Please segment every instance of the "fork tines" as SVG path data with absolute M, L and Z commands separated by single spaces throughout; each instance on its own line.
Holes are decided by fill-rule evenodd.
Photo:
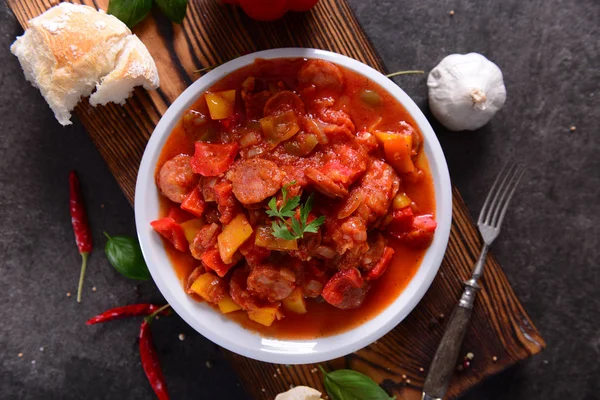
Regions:
M 479 216 L 478 225 L 482 224 L 496 228 L 500 227 L 508 207 L 516 188 L 526 169 L 523 164 L 517 163 L 518 164 L 505 165 L 501 172 L 496 179 L 485 201 Z

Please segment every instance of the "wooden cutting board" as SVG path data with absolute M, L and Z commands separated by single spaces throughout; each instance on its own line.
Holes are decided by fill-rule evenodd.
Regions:
M 217 65 L 243 54 L 264 49 L 282 47 L 310 47 L 331 50 L 354 58 L 382 71 L 383 66 L 353 15 L 345 0 L 322 0 L 310 13 L 289 13 L 281 20 L 271 23 L 260 23 L 249 19 L 237 8 L 221 4 L 218 0 L 191 0 L 186 19 L 182 26 L 170 24 L 162 15 L 155 13 L 134 30 L 148 47 L 157 64 L 162 87 L 153 93 L 138 89 L 124 107 L 112 105 L 94 108 L 85 101 L 75 110 L 128 199 L 133 204 L 136 175 L 145 146 L 158 120 L 175 98 L 200 75 L 193 72 L 204 67 Z M 387 335 L 370 346 L 350 355 L 324 364 L 328 369 L 349 368 L 366 373 L 399 399 L 420 399 L 420 392 L 426 372 L 443 332 L 445 317 L 450 314 L 462 290 L 461 282 L 467 278 L 478 255 L 481 243 L 473 222 L 459 193 L 454 188 L 453 221 L 447 252 L 438 275 L 426 295 L 409 317 Z M 463 353 L 472 352 L 475 356 L 468 370 L 456 373 L 450 386 L 448 398 L 455 398 L 485 378 L 541 351 L 546 344 L 522 307 L 495 258 L 489 255 L 482 290 L 477 299 L 470 328 L 463 347 Z M 247 390 L 255 399 L 273 399 L 275 394 L 300 384 L 312 386 L 324 392 L 321 378 L 314 365 L 288 366 L 263 363 L 228 353 Z M 23 27 L 27 27 L 27 21 L 57 4 L 57 0 L 8 0 L 9 5 Z M 85 4 L 106 10 L 108 0 L 83 0 Z

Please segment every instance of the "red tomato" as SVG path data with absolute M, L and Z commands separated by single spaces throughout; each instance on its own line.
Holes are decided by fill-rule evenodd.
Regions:
M 287 0 L 238 0 L 241 7 L 248 16 L 256 20 L 263 21 L 272 21 L 280 18 L 284 15 L 288 8 Z
M 169 217 L 166 217 L 161 219 L 151 222 L 151 226 L 160 234 L 172 244 L 178 251 L 185 252 L 189 251 L 189 245 L 184 233 L 183 229 L 174 219 Z
M 191 160 L 191 165 L 193 172 L 206 176 L 217 176 L 226 171 L 231 166 L 240 146 L 236 143 L 222 144 L 212 144 L 201 142 L 196 142 L 195 147 L 195 152 Z
M 288 0 L 288 6 L 289 10 L 299 12 L 304 12 L 310 10 L 313 6 L 317 4 L 319 0 Z

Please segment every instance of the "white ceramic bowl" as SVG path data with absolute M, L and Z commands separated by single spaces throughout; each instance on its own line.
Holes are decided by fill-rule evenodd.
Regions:
M 169 108 L 156 127 L 144 152 L 138 175 L 135 196 L 135 216 L 137 230 L 142 250 L 152 276 L 159 289 L 171 306 L 185 321 L 206 338 L 233 352 L 261 361 L 286 364 L 315 363 L 346 355 L 370 344 L 390 331 L 408 315 L 422 298 L 436 275 L 444 255 L 450 232 L 452 195 L 447 165 L 440 145 L 430 125 L 421 111 L 402 89 L 379 72 L 360 62 L 342 55 L 322 50 L 297 48 L 285 48 L 263 51 L 246 55 L 221 65 L 199 79 L 183 92 Z M 205 304 L 195 301 L 184 292 L 164 249 L 162 241 L 149 224 L 159 216 L 159 195 L 154 178 L 156 164 L 161 151 L 170 133 L 188 107 L 207 89 L 226 75 L 253 62 L 257 58 L 294 58 L 298 57 L 325 59 L 343 66 L 367 77 L 385 89 L 402 104 L 417 124 L 424 137 L 424 150 L 429 161 L 435 189 L 437 229 L 432 243 L 427 251 L 420 267 L 411 281 L 397 299 L 378 315 L 362 325 L 341 334 L 312 340 L 282 340 L 263 337 L 242 327 Z

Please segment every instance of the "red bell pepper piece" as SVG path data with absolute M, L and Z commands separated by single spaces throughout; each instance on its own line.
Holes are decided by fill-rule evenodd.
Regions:
M 183 229 L 174 219 L 169 217 L 166 217 L 161 219 L 151 222 L 151 226 L 160 234 L 172 244 L 177 251 L 185 252 L 189 250 L 189 245 L 184 233 Z
M 272 21 L 281 18 L 286 12 L 288 8 L 287 0 L 263 0 L 259 1 L 253 0 L 239 0 L 239 4 L 246 14 L 253 19 L 261 21 Z
M 236 0 L 220 0 L 224 3 L 229 4 L 239 4 L 246 14 L 252 18 L 261 21 L 272 21 L 280 18 L 288 11 L 302 12 L 307 11 L 315 5 L 320 0 Z
M 167 217 L 171 218 L 178 224 L 180 224 L 194 218 L 194 216 L 178 207 L 175 206 L 170 208 Z
M 414 218 L 412 226 L 410 231 L 402 237 L 402 240 L 413 247 L 427 247 L 433 239 L 437 224 L 432 215 L 426 214 L 428 215 L 420 215 Z
M 288 6 L 289 10 L 297 12 L 304 12 L 309 10 L 318 3 L 319 0 L 288 0 Z
M 232 164 L 240 146 L 236 143 L 220 144 L 213 144 L 201 142 L 195 142 L 195 152 L 191 160 L 191 166 L 193 171 L 204 176 L 217 176 L 226 171 Z
M 192 214 L 197 217 L 202 217 L 204 213 L 205 207 L 205 202 L 200 192 L 199 187 L 195 187 L 184 200 L 181 204 L 181 209 L 182 209 Z
M 388 232 L 395 237 L 399 237 L 409 232 L 412 226 L 414 217 L 413 212 L 410 206 L 399 210 L 395 210 L 392 215 L 392 219 L 387 228 Z
M 387 269 L 389 265 L 393 255 L 395 251 L 390 247 L 386 246 L 381 257 L 375 266 L 369 270 L 366 276 L 366 280 L 374 280 L 380 278 L 384 273 Z
M 234 263 L 229 264 L 225 264 L 222 260 L 218 249 L 214 248 L 205 251 L 201 258 L 203 265 L 207 268 L 212 270 L 216 272 L 219 277 L 224 277 L 231 268 L 233 267 Z

